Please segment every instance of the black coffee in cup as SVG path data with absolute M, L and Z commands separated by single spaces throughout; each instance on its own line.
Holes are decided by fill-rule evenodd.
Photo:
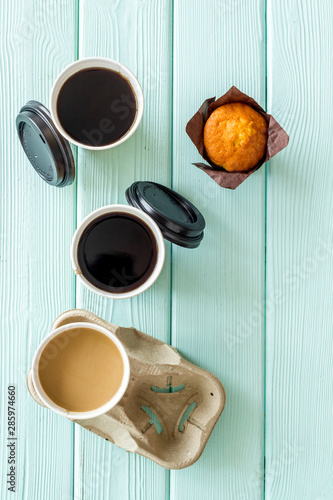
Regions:
M 133 291 L 141 285 L 150 277 L 157 263 L 158 249 L 157 243 L 154 235 L 150 228 L 144 222 L 132 214 L 119 212 L 113 212 L 98 217 L 91 222 L 84 230 L 79 240 L 77 253 L 80 270 L 83 276 L 93 285 L 103 291 L 119 294 Z
M 57 112 L 60 123 L 69 136 L 78 142 L 89 146 L 100 147 L 112 144 L 122 138 L 130 129 L 135 121 L 137 110 L 137 104 L 135 94 L 129 82 L 117 72 L 105 68 L 92 67 L 78 71 L 67 79 L 61 88 L 57 100 Z

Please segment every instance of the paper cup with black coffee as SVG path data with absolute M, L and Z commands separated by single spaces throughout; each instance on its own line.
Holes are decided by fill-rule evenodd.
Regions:
M 155 282 L 162 270 L 165 257 L 165 248 L 163 236 L 158 226 L 152 218 L 144 212 L 134 207 L 120 204 L 102 207 L 88 215 L 80 224 L 73 237 L 71 253 L 72 264 L 75 272 L 80 280 L 87 288 L 105 297 L 117 299 L 134 297 L 146 290 Z
M 124 142 L 136 131 L 142 118 L 144 106 L 144 100 L 141 87 L 135 76 L 126 66 L 107 58 L 93 57 L 76 61 L 63 70 L 55 82 L 51 91 L 50 110 L 52 119 L 59 132 L 70 142 L 86 149 L 95 150 L 102 150 L 112 148 Z

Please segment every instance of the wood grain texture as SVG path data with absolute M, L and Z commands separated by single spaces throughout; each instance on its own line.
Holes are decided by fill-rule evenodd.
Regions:
M 104 152 L 80 151 L 78 171 L 78 222 L 93 210 L 104 205 L 119 203 L 127 204 L 124 191 L 136 180 L 153 180 L 169 185 L 171 176 L 171 38 L 171 4 L 167 0 L 158 2 L 145 1 L 117 2 L 80 0 L 80 58 L 95 55 L 109 57 L 125 64 L 138 78 L 142 86 L 145 99 L 145 109 L 143 119 L 137 132 L 121 146 Z M 136 455 L 130 455 L 84 430 L 76 429 L 76 467 L 75 498 L 92 499 L 140 499 L 151 500 L 168 498 L 168 472 L 150 461 Z M 170 245 L 167 244 L 166 262 L 161 275 L 152 288 L 137 298 L 114 301 L 99 297 L 78 284 L 76 306 L 87 309 L 116 324 L 123 326 L 133 326 L 164 341 L 169 342 L 170 323 L 169 319 L 170 301 Z
M 39 499 L 68 499 L 72 497 L 73 481 L 73 426 L 67 421 L 35 404 L 27 391 L 25 379 L 37 345 L 49 331 L 53 320 L 63 310 L 74 307 L 74 283 L 69 257 L 69 247 L 74 227 L 75 188 L 56 189 L 43 182 L 33 170 L 21 147 L 16 133 L 15 118 L 20 109 L 29 99 L 37 99 L 48 106 L 50 90 L 54 80 L 61 69 L 75 59 L 75 1 L 53 2 L 12 0 L 1 2 L 0 10 L 1 28 L 0 32 L 1 48 L 0 72 L 1 94 L 0 100 L 1 156 L 1 227 L 0 231 L 1 369 L 1 439 L 0 469 L 1 473 L 0 498 Z M 17 433 L 16 494 L 7 491 L 6 479 L 7 469 L 7 388 L 8 384 L 15 384 L 17 390 L 16 411 Z
M 280 0 L 268 2 L 267 32 L 268 36 L 268 109 L 287 130 L 291 138 L 289 147 L 271 162 L 268 178 L 267 257 L 267 362 L 266 397 L 267 402 L 266 431 L 266 499 L 316 500 L 333 498 L 332 454 L 333 430 L 332 412 L 333 402 L 332 351 L 332 287 L 333 271 L 332 256 L 333 230 L 332 226 L 333 206 L 332 198 L 333 178 L 332 163 L 333 149 L 332 140 L 333 124 L 331 111 L 333 104 L 332 79 L 333 75 L 332 52 L 333 48 L 332 1 L 306 2 Z
M 118 0 L 2 0 L 0 7 L 0 58 L 1 198 L 0 257 L 1 351 L 1 498 L 14 498 L 6 489 L 7 458 L 6 453 L 7 385 L 17 385 L 17 499 L 32 500 L 191 500 L 261 500 L 320 500 L 333 498 L 332 457 L 332 410 L 333 404 L 332 355 L 333 201 L 332 147 L 333 63 L 332 3 L 328 0 L 317 2 L 294 0 L 267 0 L 267 26 L 264 0 L 133 0 L 125 2 Z M 37 345 L 49 330 L 56 315 L 75 306 L 91 310 L 107 320 L 123 326 L 131 325 L 175 346 L 185 358 L 215 373 L 226 387 L 227 405 L 200 460 L 188 469 L 169 473 L 146 459 L 125 452 L 35 404 L 26 391 L 25 378 Z M 34 173 L 19 144 L 15 128 L 16 113 L 31 98 L 48 105 L 51 86 L 58 73 L 77 57 L 77 34 L 79 38 L 79 57 L 107 56 L 126 64 L 142 83 L 146 104 L 143 121 L 134 136 L 122 146 L 103 152 L 78 151 L 77 184 L 62 190 L 49 187 Z M 198 250 L 186 250 L 166 243 L 166 263 L 161 276 L 151 289 L 133 300 L 113 301 L 99 297 L 75 282 L 68 254 L 75 226 L 91 211 L 106 204 L 125 203 L 125 190 L 134 180 L 150 179 L 172 186 L 200 207 L 208 223 L 204 239 Z M 267 108 L 291 136 L 289 147 L 270 162 L 267 179 L 266 264 L 266 304 L 265 300 L 265 172 L 263 167 L 234 192 L 222 189 L 190 163 L 201 159 L 185 132 L 185 124 L 207 97 L 222 95 L 232 84 L 255 98 L 264 107 L 266 79 L 265 30 L 267 34 Z M 264 378 L 264 320 L 266 316 L 266 382 Z M 266 400 L 266 420 L 264 424 L 264 396 Z
M 222 189 L 203 173 L 190 164 L 194 161 L 201 161 L 197 151 L 185 133 L 185 124 L 206 98 L 223 95 L 233 84 L 255 98 L 261 105 L 265 106 L 265 55 L 264 26 L 265 6 L 263 1 L 211 2 L 175 0 L 174 21 L 173 148 L 173 187 L 185 195 L 201 209 L 206 219 L 207 226 L 204 240 L 198 249 L 190 251 L 173 246 L 172 305 L 172 342 L 185 358 L 211 371 L 220 378 L 226 389 L 226 407 L 200 460 L 191 468 L 171 473 L 170 498 L 185 500 L 260 499 L 263 491 L 263 415 L 264 267 L 264 217 L 265 175 L 264 168 L 258 171 L 235 191 Z

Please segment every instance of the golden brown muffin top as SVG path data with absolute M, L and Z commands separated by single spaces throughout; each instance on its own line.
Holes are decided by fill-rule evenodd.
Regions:
M 204 128 L 204 143 L 207 155 L 212 162 L 228 171 L 247 171 L 255 167 L 265 154 L 267 141 L 268 124 L 263 116 L 249 105 L 240 102 L 236 102 L 223 105 L 215 109 L 210 116 L 207 121 Z

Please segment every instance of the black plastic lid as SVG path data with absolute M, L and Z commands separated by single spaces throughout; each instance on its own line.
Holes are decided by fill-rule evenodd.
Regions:
M 57 130 L 51 118 L 50 112 L 45 107 L 45 106 L 37 101 L 32 100 L 22 107 L 16 119 L 17 131 L 23 148 L 30 162 L 36 171 L 44 181 L 51 185 L 58 187 L 64 187 L 73 183 L 75 176 L 75 166 L 73 156 L 68 142 Z
M 155 220 L 161 231 L 165 239 L 180 246 L 188 248 L 194 248 L 198 247 L 204 236 L 205 221 L 203 216 L 197 208 L 185 198 L 176 192 L 164 186 L 154 182 L 134 182 L 126 191 L 126 198 L 129 204 L 142 210 Z

